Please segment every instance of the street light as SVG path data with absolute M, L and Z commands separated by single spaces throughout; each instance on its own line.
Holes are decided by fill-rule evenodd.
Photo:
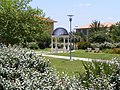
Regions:
M 72 55 L 71 51 L 72 47 L 72 30 L 71 32 L 72 27 L 71 23 L 72 21 L 72 17 L 75 15 L 66 15 L 69 17 L 70 25 L 70 60 L 72 60 Z

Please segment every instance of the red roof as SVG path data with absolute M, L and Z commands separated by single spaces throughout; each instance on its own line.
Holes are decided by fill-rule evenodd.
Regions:
M 117 23 L 111 22 L 104 22 L 106 23 L 102 23 L 102 25 L 109 27 L 116 24 Z
M 34 16 L 38 18 L 39 18 L 48 22 L 56 23 L 58 21 L 56 21 L 52 19 L 39 16 Z
M 117 23 L 111 22 L 105 22 L 100 24 L 108 27 L 109 27 Z M 87 29 L 92 27 L 90 25 L 92 24 L 86 24 L 88 25 L 79 26 L 81 27 L 77 28 L 78 29 Z

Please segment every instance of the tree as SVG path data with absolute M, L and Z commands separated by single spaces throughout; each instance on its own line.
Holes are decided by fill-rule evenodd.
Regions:
M 101 25 L 100 21 L 95 21 L 97 20 L 93 21 L 92 22 L 90 26 L 91 28 L 90 33 L 93 33 L 101 30 Z
M 44 17 L 45 15 L 42 10 L 38 9 L 39 8 L 35 9 L 34 9 L 28 5 L 31 0 L 0 0 L 1 4 L 0 2 L 0 23 L 1 21 L 0 26 L 0 42 L 1 42 L 7 45 L 8 44 L 20 44 L 20 43 L 24 44 L 28 41 L 34 41 L 35 39 L 35 35 L 39 33 L 43 33 L 43 30 L 46 30 L 46 26 L 47 26 L 45 22 L 46 21 L 41 18 L 37 18 L 40 17 Z
M 107 26 L 102 25 L 100 22 L 101 21 L 96 21 L 96 20 L 92 22 L 90 26 L 91 27 L 89 31 L 89 41 L 91 42 L 95 42 L 102 43 L 106 41 L 110 41 L 110 37 L 109 39 L 108 34 L 109 33 L 107 29 Z
M 86 38 L 84 34 L 80 32 L 73 32 L 73 36 L 75 37 L 75 41 L 76 43 L 81 41 L 85 41 Z
M 120 23 L 118 22 L 117 24 L 112 26 L 111 35 L 112 40 L 115 42 L 120 42 Z
M 103 42 L 108 41 L 109 43 L 110 40 L 108 36 L 108 35 L 105 34 L 101 32 L 98 33 L 94 35 L 93 36 L 91 39 L 92 42 L 99 43 L 105 43 Z
M 51 37 L 49 33 L 45 32 L 41 33 L 43 34 L 37 34 L 36 36 L 36 40 L 38 45 L 40 49 L 43 49 L 49 47 L 49 46 L 51 42 Z

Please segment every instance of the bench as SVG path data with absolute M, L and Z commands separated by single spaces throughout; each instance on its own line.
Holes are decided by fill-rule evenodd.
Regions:
M 100 51 L 100 49 L 99 48 L 95 48 L 94 52 L 97 53 L 101 52 Z
M 92 48 L 88 48 L 87 47 L 86 52 L 92 52 Z

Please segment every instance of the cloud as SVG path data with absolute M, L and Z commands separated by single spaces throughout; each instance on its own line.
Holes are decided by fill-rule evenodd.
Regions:
M 80 3 L 79 6 L 84 7 L 88 7 L 93 5 L 90 3 Z
M 78 4 L 81 6 L 84 6 L 83 3 Z
M 113 18 L 111 17 L 107 17 L 108 20 L 113 20 Z
M 85 6 L 92 6 L 92 4 L 90 3 L 86 3 Z

